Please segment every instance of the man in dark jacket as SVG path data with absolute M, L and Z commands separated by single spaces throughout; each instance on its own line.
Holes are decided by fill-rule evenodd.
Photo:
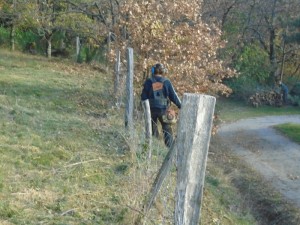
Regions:
M 165 68 L 162 64 L 158 63 L 153 68 L 153 76 L 145 81 L 143 90 L 141 96 L 142 101 L 149 99 L 151 113 L 152 123 L 152 134 L 158 138 L 159 134 L 157 125 L 158 119 L 162 126 L 163 133 L 164 137 L 164 141 L 167 147 L 171 147 L 173 142 L 173 134 L 171 124 L 164 122 L 163 117 L 166 113 L 166 111 L 170 105 L 170 101 L 174 103 L 180 110 L 181 106 L 181 102 L 176 93 L 170 80 L 162 76 L 165 72 Z
M 283 83 L 281 82 L 283 81 L 279 81 L 279 86 L 280 86 L 283 97 L 283 101 L 285 105 L 286 104 L 288 103 L 288 87 Z

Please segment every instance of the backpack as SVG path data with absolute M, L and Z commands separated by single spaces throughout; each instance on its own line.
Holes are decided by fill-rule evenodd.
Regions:
M 152 84 L 152 89 L 154 98 L 153 99 L 149 99 L 151 109 L 152 108 L 157 108 L 164 109 L 168 107 L 169 100 L 168 102 L 168 100 L 164 95 L 163 91 L 164 83 L 167 79 L 166 78 L 162 78 L 161 81 L 157 81 L 154 77 L 151 78 Z

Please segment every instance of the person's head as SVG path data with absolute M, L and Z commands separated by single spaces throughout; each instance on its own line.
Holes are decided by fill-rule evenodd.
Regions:
M 157 75 L 163 75 L 165 73 L 165 69 L 163 65 L 164 64 L 158 63 L 154 66 L 154 73 L 152 74 Z

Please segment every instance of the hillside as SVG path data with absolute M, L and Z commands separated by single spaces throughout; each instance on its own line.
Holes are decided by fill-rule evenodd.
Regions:
M 122 165 L 124 153 L 120 149 L 121 138 L 115 112 L 111 107 L 109 86 L 112 82 L 96 68 L 54 60 L 50 62 L 43 58 L 1 51 L 0 62 L 0 104 L 1 120 L 1 159 L 0 184 L 1 192 L 0 215 L 0 224 L 116 224 L 124 218 L 127 208 L 119 204 L 120 200 L 119 189 L 122 184 L 122 178 L 118 173 L 118 168 Z
M 132 224 L 137 216 L 143 214 L 141 207 L 164 157 L 167 152 L 161 140 L 154 140 L 152 161 L 146 159 L 147 154 L 143 138 L 142 113 L 136 109 L 134 139 L 130 139 L 124 130 L 123 109 L 117 108 L 113 96 L 112 73 L 106 74 L 100 65 L 75 64 L 71 62 L 54 59 L 48 60 L 42 57 L 32 56 L 0 50 L 0 109 L 1 143 L 0 198 L 0 224 L 116 224 Z M 213 138 L 209 156 L 202 211 L 202 224 L 250 224 L 259 224 L 260 218 L 253 212 L 253 207 L 234 184 L 229 170 L 238 169 L 238 163 L 232 164 L 230 152 L 226 153 L 217 138 Z M 173 224 L 174 185 L 176 168 L 174 168 L 164 185 L 150 214 L 146 219 L 144 224 Z

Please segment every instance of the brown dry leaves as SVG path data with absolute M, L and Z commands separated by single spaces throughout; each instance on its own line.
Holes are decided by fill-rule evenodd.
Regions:
M 144 79 L 143 72 L 149 72 L 152 65 L 158 62 L 162 63 L 167 67 L 169 72 L 167 76 L 171 79 L 174 85 L 179 93 L 189 92 L 196 93 L 216 94 L 217 93 L 228 94 L 231 90 L 222 83 L 223 79 L 235 75 L 234 71 L 224 67 L 223 62 L 217 59 L 217 53 L 220 48 L 224 47 L 225 43 L 221 38 L 221 31 L 216 27 L 209 26 L 201 21 L 200 14 L 201 9 L 198 1 L 192 0 L 168 0 L 157 3 L 157 1 L 146 1 L 126 0 L 121 10 L 122 14 L 120 26 L 116 27 L 116 32 L 118 35 L 118 42 L 114 44 L 115 49 L 120 49 L 125 54 L 125 48 L 129 46 L 133 48 L 136 56 L 135 67 L 135 80 L 141 84 Z M 128 38 L 121 38 L 126 36 Z

